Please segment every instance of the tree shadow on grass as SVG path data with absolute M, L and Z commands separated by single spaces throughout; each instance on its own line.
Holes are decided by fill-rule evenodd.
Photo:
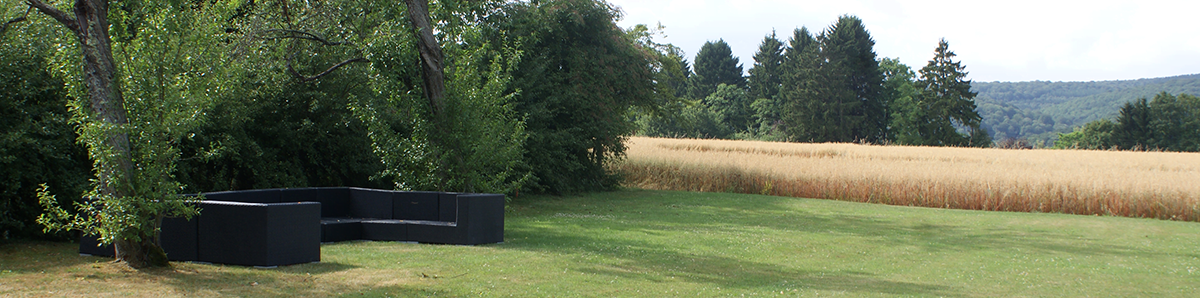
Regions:
M 105 262 L 112 262 L 113 258 L 103 257 L 84 256 L 77 253 L 78 243 L 64 242 L 32 241 L 22 241 L 0 245 L 0 268 L 16 273 L 25 273 L 52 270 L 56 268 L 77 266 L 88 263 Z
M 350 286 L 332 287 L 316 281 L 319 277 L 333 273 L 351 270 L 360 267 L 353 265 L 331 262 L 317 262 L 274 267 L 256 267 L 185 262 L 173 263 L 173 268 L 143 270 L 143 273 L 156 277 L 164 284 L 172 286 L 179 293 L 215 292 L 221 296 L 266 296 L 317 297 L 334 295 L 339 291 L 358 290 Z
M 782 285 L 794 285 L 798 288 L 880 294 L 913 295 L 972 296 L 963 290 L 941 285 L 887 280 L 865 272 L 797 268 L 771 262 L 760 262 L 728 256 L 723 253 L 704 253 L 659 242 L 612 236 L 644 234 L 650 237 L 700 231 L 737 235 L 754 234 L 768 229 L 799 234 L 842 235 L 884 247 L 908 246 L 932 253 L 1013 250 L 1083 255 L 1118 256 L 1150 255 L 1154 253 L 1126 246 L 1093 241 L 1081 247 L 1077 236 L 1051 229 L 1024 229 L 1013 231 L 1000 228 L 982 228 L 929 217 L 911 219 L 895 214 L 877 216 L 855 212 L 826 212 L 819 214 L 791 207 L 797 199 L 773 197 L 723 194 L 637 192 L 633 195 L 621 194 L 550 198 L 545 202 L 526 202 L 515 211 L 537 221 L 536 225 L 509 224 L 505 232 L 510 239 L 531 239 L 507 243 L 504 248 L 569 254 L 590 253 L 617 260 L 615 264 L 593 266 L 578 270 L 585 273 L 610 275 L 630 279 L 658 279 L 668 276 L 730 288 L 753 290 L 777 289 Z M 554 224 L 573 225 L 575 228 L 559 228 Z
M 937 285 L 890 281 L 874 277 L 869 273 L 849 271 L 827 271 L 790 268 L 779 264 L 749 261 L 743 259 L 707 254 L 684 252 L 659 244 L 627 239 L 601 238 L 584 235 L 565 233 L 553 228 L 534 227 L 511 229 L 505 232 L 516 238 L 528 237 L 542 243 L 554 243 L 560 245 L 543 245 L 539 243 L 529 243 L 535 245 L 507 244 L 503 248 L 554 252 L 566 254 L 591 253 L 619 260 L 616 264 L 590 266 L 577 270 L 584 273 L 607 275 L 628 279 L 661 282 L 668 278 L 678 278 L 693 282 L 710 284 L 729 289 L 741 289 L 752 291 L 789 288 L 904 295 L 924 294 L 946 296 L 962 296 L 949 288 Z

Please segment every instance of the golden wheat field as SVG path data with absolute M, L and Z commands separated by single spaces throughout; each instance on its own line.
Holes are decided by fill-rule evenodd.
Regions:
M 751 193 L 798 197 L 831 199 L 901 205 L 963 209 L 1109 215 L 1196 221 L 1200 220 L 1200 153 L 1057 150 L 1008 150 L 1004 149 L 861 145 L 841 143 L 818 144 L 632 137 L 627 142 L 627 158 L 612 166 L 626 177 L 626 186 L 651 189 Z

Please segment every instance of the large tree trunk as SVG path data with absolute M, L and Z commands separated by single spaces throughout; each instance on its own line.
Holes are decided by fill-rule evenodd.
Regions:
M 428 9 L 428 0 L 405 0 L 409 17 L 410 24 L 415 28 L 418 42 L 418 50 L 421 60 L 424 91 L 428 101 L 435 133 L 430 136 L 430 142 L 442 151 L 441 153 L 451 160 L 441 159 L 443 163 L 437 170 L 436 174 L 439 179 L 440 191 L 453 191 L 474 192 L 472 182 L 468 179 L 461 189 L 446 189 L 451 170 L 464 168 L 462 157 L 454 152 L 453 144 L 447 139 L 452 139 L 451 132 L 447 129 L 450 119 L 446 116 L 444 58 L 440 45 L 432 31 L 432 24 Z
M 428 0 L 405 0 L 407 7 L 410 22 L 417 32 L 418 48 L 421 57 L 422 73 L 424 84 L 424 92 L 429 102 L 431 112 L 435 118 L 444 117 L 443 113 L 445 108 L 444 99 L 444 75 L 443 54 L 436 38 L 432 32 L 431 20 L 428 14 Z
M 128 122 L 126 112 L 113 58 L 107 20 L 108 4 L 106 0 L 76 0 L 73 9 L 74 17 L 39 0 L 29 0 L 30 5 L 61 23 L 76 35 L 83 55 L 83 70 L 93 117 L 111 127 L 124 127 Z M 111 157 L 96 157 L 100 162 L 99 180 L 102 194 L 120 198 L 130 194 L 130 176 L 133 166 L 128 134 L 120 131 L 110 131 L 100 145 Z M 153 237 L 142 237 L 139 241 L 120 239 L 114 242 L 115 256 L 135 268 L 168 265 L 163 251 L 153 241 Z

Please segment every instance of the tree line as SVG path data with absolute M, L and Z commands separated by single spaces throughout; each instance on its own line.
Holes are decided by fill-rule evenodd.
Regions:
M 983 121 L 981 127 L 987 130 L 996 140 L 1013 139 L 1024 139 L 1040 147 L 1052 147 L 1059 133 L 1067 133 L 1092 121 L 1115 117 L 1124 104 L 1142 97 L 1151 98 L 1162 92 L 1175 93 L 1200 94 L 1200 75 L 1185 75 L 1170 77 L 1119 81 L 1063 82 L 1034 81 L 1028 82 L 972 82 L 972 90 L 979 93 L 976 99 Z
M 1183 93 L 1176 96 L 1166 92 L 1158 93 L 1152 100 L 1141 98 L 1123 105 L 1114 121 L 1103 119 L 1090 122 L 1070 133 L 1060 134 L 1055 144 L 1056 148 L 1078 149 L 1119 150 L 1159 150 L 1181 152 L 1200 152 L 1200 97 Z
M 965 67 L 958 61 L 945 40 L 941 40 L 928 64 L 916 72 L 896 59 L 877 59 L 873 49 L 874 43 L 862 20 L 845 14 L 835 23 L 816 35 L 803 27 L 796 29 L 785 44 L 773 33 L 764 38 L 754 56 L 754 63 L 747 76 L 742 75 L 742 66 L 723 40 L 707 42 L 698 52 L 691 66 L 678 55 L 681 73 L 670 77 L 680 100 L 655 113 L 641 113 L 636 116 L 642 134 L 650 136 L 775 140 L 811 142 L 849 142 L 944 146 L 990 146 L 990 137 L 979 127 L 981 118 L 977 112 Z

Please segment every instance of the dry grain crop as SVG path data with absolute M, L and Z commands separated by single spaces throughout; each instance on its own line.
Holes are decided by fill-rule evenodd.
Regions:
M 612 166 L 626 177 L 626 186 L 651 189 L 751 193 L 914 206 L 963 209 L 1030 212 L 1053 212 L 1090 215 L 1107 215 L 1200 221 L 1200 153 L 1142 152 L 1064 150 L 1030 150 L 897 146 L 877 146 L 837 143 L 813 144 L 745 141 L 679 139 L 634 137 L 629 139 L 626 159 Z

